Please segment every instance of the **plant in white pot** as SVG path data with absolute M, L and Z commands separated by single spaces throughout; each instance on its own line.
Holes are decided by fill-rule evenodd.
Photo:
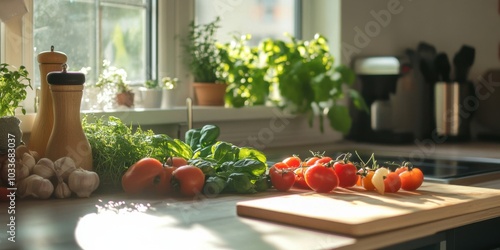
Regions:
M 175 94 L 174 90 L 176 89 L 178 82 L 178 78 L 172 78 L 167 76 L 167 77 L 162 78 L 162 95 L 163 93 L 161 108 L 170 108 L 174 106 L 175 106 Z
M 224 97 L 227 85 L 221 76 L 221 61 L 220 59 L 221 53 L 224 53 L 223 49 L 217 46 L 216 33 L 220 19 L 218 16 L 217 19 L 207 24 L 195 24 L 194 21 L 190 23 L 188 35 L 184 39 L 183 44 L 185 55 L 185 62 L 194 79 L 193 85 L 195 92 L 198 105 L 219 106 L 224 106 Z
M 15 116 L 17 108 L 21 108 L 22 114 L 26 114 L 26 111 L 20 103 L 26 99 L 27 93 L 26 88 L 32 88 L 31 81 L 28 77 L 29 73 L 24 66 L 20 66 L 18 70 L 5 62 L 0 65 L 0 141 L 1 139 L 0 148 L 0 155 L 7 154 L 10 148 L 15 148 L 24 142 L 22 142 L 22 131 L 20 127 L 21 121 Z
M 145 108 L 160 108 L 162 103 L 162 96 L 163 94 L 162 89 L 157 80 L 150 79 L 145 82 L 143 87 L 140 88 L 141 97 L 142 101 L 142 106 Z

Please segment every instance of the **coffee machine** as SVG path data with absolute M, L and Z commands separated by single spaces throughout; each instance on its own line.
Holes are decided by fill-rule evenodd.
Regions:
M 418 133 L 419 127 L 418 119 L 421 112 L 419 93 L 418 85 L 412 69 L 411 63 L 405 57 L 385 56 L 376 56 L 374 57 L 364 57 L 354 59 L 352 67 L 356 75 L 355 87 L 360 93 L 368 106 L 369 112 L 351 107 L 350 111 L 353 119 L 351 130 L 346 139 L 362 142 L 385 143 L 392 144 L 412 142 Z

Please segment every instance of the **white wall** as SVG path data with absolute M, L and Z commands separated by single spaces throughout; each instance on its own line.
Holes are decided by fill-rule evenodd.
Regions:
M 476 60 L 471 70 L 470 79 L 474 79 L 486 70 L 491 68 L 500 66 L 499 52 L 500 36 L 500 27 L 499 0 L 483 0 L 479 1 L 467 0 L 420 0 L 416 1 L 408 0 L 386 0 L 380 1 L 350 0 L 341 2 L 342 27 L 341 36 L 343 50 L 354 47 L 360 49 L 350 55 L 399 55 L 407 48 L 416 48 L 420 41 L 424 41 L 434 45 L 439 52 L 447 52 L 450 61 L 463 44 L 474 46 L 476 50 Z M 363 43 L 360 37 L 358 29 L 366 33 L 365 27 L 371 27 L 372 32 L 368 42 Z M 391 10 L 390 20 L 386 22 L 377 20 L 372 13 L 390 13 Z M 347 53 L 342 53 L 342 63 L 348 63 L 350 59 Z

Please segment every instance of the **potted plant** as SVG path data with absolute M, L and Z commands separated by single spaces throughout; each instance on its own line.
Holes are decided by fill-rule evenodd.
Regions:
M 215 37 L 220 19 L 218 16 L 212 23 L 200 25 L 195 24 L 193 20 L 189 26 L 189 31 L 183 42 L 185 57 L 185 62 L 190 71 L 194 79 L 193 85 L 198 105 L 211 105 L 220 106 L 224 105 L 224 96 L 227 84 L 221 81 L 220 70 L 220 54 L 224 52 L 216 45 L 217 41 Z
M 154 80 L 150 79 L 145 82 L 144 87 L 140 88 L 141 97 L 143 106 L 145 108 L 160 108 L 162 103 L 162 93 L 163 95 L 162 89 L 159 84 L 157 80 Z
M 26 114 L 26 111 L 20 103 L 26 99 L 27 93 L 26 88 L 28 87 L 32 89 L 31 81 L 28 77 L 28 72 L 24 66 L 20 66 L 19 69 L 14 68 L 8 64 L 2 63 L 0 66 L 0 139 L 2 143 L 0 143 L 0 155 L 7 154 L 9 149 L 13 147 L 8 145 L 13 141 L 16 149 L 22 142 L 22 132 L 20 126 L 21 121 L 16 116 L 15 118 L 16 109 L 21 108 L 22 114 Z
M 161 108 L 170 108 L 174 106 L 175 104 L 175 99 L 174 90 L 176 89 L 178 82 L 178 78 L 172 78 L 167 76 L 162 78 L 162 94 L 163 92 Z
M 221 55 L 222 74 L 228 85 L 226 93 L 226 105 L 236 107 L 260 105 L 264 105 L 268 99 L 270 91 L 271 81 L 268 73 L 269 67 L 262 59 L 263 54 L 260 47 L 250 47 L 246 42 L 251 39 L 251 35 L 245 35 L 240 37 L 236 37 L 231 41 L 225 44 L 219 45 L 224 51 Z
M 109 61 L 105 60 L 104 59 L 102 72 L 99 76 L 96 86 L 102 89 L 100 94 L 101 98 L 100 97 L 101 101 L 106 102 L 105 107 L 109 107 L 112 106 L 112 98 L 110 101 L 109 96 L 113 97 L 118 105 L 122 105 L 128 107 L 132 107 L 134 104 L 134 94 L 131 89 L 126 79 L 127 75 L 125 70 L 114 66 L 111 66 Z
M 309 121 L 312 126 L 314 116 L 319 116 L 320 128 L 323 132 L 323 120 L 326 115 L 332 128 L 345 134 L 349 132 L 352 122 L 347 105 L 339 101 L 345 98 L 349 98 L 356 108 L 362 109 L 368 112 L 367 106 L 359 93 L 351 87 L 355 77 L 354 71 L 343 65 L 335 66 L 333 57 L 330 53 L 326 38 L 316 33 L 313 39 L 306 41 L 299 40 L 290 35 L 290 41 L 268 39 L 263 41 L 260 46 L 266 56 L 267 63 L 271 69 L 272 77 L 277 80 L 280 98 L 276 98 L 274 102 L 280 107 L 295 113 L 302 113 L 309 114 Z

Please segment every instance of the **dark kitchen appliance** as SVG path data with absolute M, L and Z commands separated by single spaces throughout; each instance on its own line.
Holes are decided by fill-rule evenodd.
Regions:
M 414 138 L 414 134 L 418 110 L 420 106 L 418 103 L 418 91 L 417 86 L 411 75 L 411 65 L 407 59 L 390 56 L 382 57 L 367 57 L 355 59 L 353 65 L 354 70 L 357 76 L 356 87 L 361 94 L 370 110 L 370 113 L 354 109 L 351 109 L 351 114 L 353 118 L 353 125 L 347 138 L 352 140 L 359 141 L 382 143 L 410 143 Z

